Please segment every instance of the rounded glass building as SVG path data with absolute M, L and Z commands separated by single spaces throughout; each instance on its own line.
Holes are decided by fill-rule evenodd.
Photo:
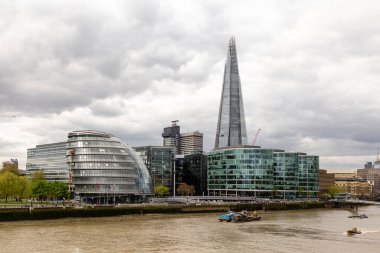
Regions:
M 73 131 L 68 134 L 67 150 L 66 154 L 73 185 L 75 185 L 75 191 L 76 197 L 88 203 L 99 204 L 137 202 L 152 194 L 151 180 L 147 169 L 142 160 L 132 148 L 117 138 L 107 133 L 89 130 L 82 131 Z

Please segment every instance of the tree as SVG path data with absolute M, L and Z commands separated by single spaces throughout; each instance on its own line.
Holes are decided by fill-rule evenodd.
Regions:
M 42 170 L 37 170 L 39 171 L 35 171 L 32 175 L 31 184 L 31 188 L 32 196 L 40 200 L 41 202 L 44 198 L 45 200 L 51 193 L 50 186 L 46 179 L 46 175 L 45 174 Z
M 50 191 L 50 187 L 49 183 L 45 180 L 40 180 L 32 184 L 32 196 L 40 200 L 41 201 L 45 199 L 49 196 Z
M 161 197 L 168 196 L 169 194 L 169 188 L 165 186 L 161 185 L 156 187 L 155 186 L 154 192 L 156 196 Z
M 68 194 L 68 185 L 62 182 L 54 181 L 56 182 L 51 183 L 50 187 L 51 195 L 52 197 L 57 199 L 61 199 L 67 196 Z
M 299 187 L 298 190 L 298 196 L 300 197 L 304 197 L 305 190 L 304 187 Z
M 19 183 L 18 176 L 8 171 L 4 171 L 0 176 L 0 196 L 4 198 L 6 203 L 9 197 L 17 195 L 17 194 L 19 191 Z
M 327 191 L 329 195 L 333 198 L 338 194 L 344 192 L 344 188 L 340 186 L 336 185 L 333 185 L 329 187 Z
M 8 162 L 3 162 L 3 165 L 1 170 L 0 173 L 1 174 L 8 171 L 9 172 L 10 172 L 18 176 L 20 175 L 20 173 L 18 169 L 18 165 L 14 163 Z
M 278 193 L 277 187 L 275 186 L 273 186 L 272 193 L 272 198 L 275 199 L 277 197 Z
M 42 170 L 38 170 L 36 171 L 32 174 L 32 178 L 31 179 L 32 183 L 36 183 L 38 181 L 42 180 L 46 180 L 46 176 L 44 172 Z
M 189 185 L 185 183 L 181 183 L 177 189 L 178 194 L 183 195 L 181 196 L 188 195 L 186 196 L 191 196 L 195 194 L 195 187 L 193 185 Z
M 18 185 L 19 183 L 18 191 L 16 195 L 19 197 L 21 202 L 22 202 L 22 198 L 28 198 L 30 197 L 32 192 L 31 191 L 31 183 L 29 179 L 23 176 L 19 176 L 21 177 L 18 177 Z

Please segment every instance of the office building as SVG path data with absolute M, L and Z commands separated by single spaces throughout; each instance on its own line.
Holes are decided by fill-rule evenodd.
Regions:
M 317 197 L 320 190 L 320 184 L 319 186 L 320 181 L 319 176 L 319 156 L 306 155 L 305 153 L 301 153 L 298 157 L 299 157 L 298 166 L 298 179 L 299 183 L 298 187 L 299 191 L 299 195 L 303 197 Z
M 235 39 L 232 37 L 229 42 L 225 66 L 223 84 L 222 92 L 219 110 L 219 115 L 218 119 L 215 144 L 215 148 L 246 145 L 247 143 L 247 136 L 245 118 L 242 95 L 238 65 Z
M 290 198 L 296 198 L 298 190 L 299 182 L 298 172 L 299 162 L 299 153 L 288 153 L 281 150 L 273 150 L 273 178 L 274 192 L 277 196 L 275 197 Z
M 347 193 L 351 194 L 351 196 L 356 198 L 365 199 L 371 198 L 373 197 L 372 192 L 372 185 L 365 180 L 366 179 L 354 178 L 347 178 L 343 179 L 337 179 L 335 180 L 335 184 L 343 188 L 344 192 Z
M 353 170 L 332 170 L 330 169 L 326 172 L 329 174 L 333 174 L 335 179 L 335 180 L 352 179 L 357 178 L 357 175 L 355 171 Z
M 171 146 L 143 146 L 141 147 L 134 147 L 136 153 L 140 156 L 147 168 L 151 176 L 153 187 L 159 186 L 164 185 L 162 186 L 167 186 L 172 191 L 172 174 L 174 157 L 173 150 Z
M 357 177 L 365 180 L 370 184 L 373 186 L 373 193 L 374 197 L 379 197 L 380 195 L 380 169 L 378 168 L 365 168 L 363 169 L 358 169 L 357 172 Z
M 222 93 L 220 105 L 215 144 L 215 148 L 208 153 L 208 193 L 211 195 L 268 197 L 288 199 L 312 197 L 313 198 L 317 197 L 319 190 L 319 156 L 312 156 L 302 153 L 284 152 L 283 150 L 267 149 L 263 149 L 257 146 L 247 146 L 247 137 L 241 87 L 238 66 L 236 50 L 235 39 L 231 38 L 229 43 L 225 67 Z
M 180 134 L 179 144 L 180 148 L 179 149 L 179 153 L 186 156 L 191 154 L 202 153 L 203 151 L 203 133 L 198 132 L 200 131 L 194 131 L 196 132 L 184 133 Z
M 175 167 L 173 166 L 172 174 L 173 176 L 172 180 L 173 184 L 171 188 L 172 189 L 177 189 L 179 186 L 179 184 L 184 182 L 184 175 L 185 163 L 185 159 L 183 155 L 175 155 Z M 177 195 L 177 193 L 172 190 L 170 192 L 171 195 Z
M 180 144 L 179 140 L 180 136 L 180 127 L 178 124 L 177 126 L 178 120 L 174 120 L 173 122 L 172 120 L 172 125 L 163 129 L 162 138 L 163 136 L 163 146 L 168 147 L 172 147 L 174 151 L 176 154 L 180 154 Z
M 38 145 L 34 148 L 27 149 L 26 175 L 29 177 L 36 171 L 40 170 L 44 172 L 46 176 L 47 182 L 52 182 L 57 181 L 67 183 L 69 175 L 68 174 L 68 167 L 66 159 L 66 142 L 60 142 L 56 143 L 52 143 L 48 144 Z
M 203 195 L 207 195 L 207 155 L 201 153 L 196 154 L 192 154 L 184 156 L 184 169 L 182 181 L 183 182 L 189 185 L 193 185 L 195 187 L 196 195 L 202 196 Z
M 68 134 L 67 147 L 67 159 L 69 168 L 72 172 L 72 182 L 75 186 L 76 197 L 86 202 L 105 203 L 126 203 L 139 201 L 143 200 L 146 196 L 152 195 L 152 187 L 150 175 L 144 163 L 136 152 L 129 146 L 110 134 L 91 130 L 86 130 L 82 131 L 73 131 Z
M 327 170 L 321 169 L 319 170 L 320 174 L 320 195 L 325 194 L 323 193 L 328 193 L 328 191 L 330 187 L 335 185 L 335 175 L 330 173 L 327 173 Z
M 378 152 L 376 160 L 373 162 L 367 162 L 364 167 L 365 168 L 369 168 L 380 169 L 380 159 L 379 154 Z
M 241 146 L 239 147 L 227 147 L 215 149 L 208 153 L 208 193 L 213 196 L 245 196 L 270 197 L 286 199 L 301 198 L 316 198 L 319 191 L 319 157 L 307 155 L 304 153 L 288 153 L 281 150 L 265 149 L 255 146 Z

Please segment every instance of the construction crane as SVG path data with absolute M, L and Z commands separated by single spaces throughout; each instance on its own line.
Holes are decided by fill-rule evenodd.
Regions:
M 254 137 L 253 141 L 252 145 L 253 144 L 254 147 L 256 142 L 256 141 L 261 130 L 261 128 L 259 128 L 256 133 Z
M 69 161 L 69 168 L 68 183 L 69 193 L 68 202 L 70 199 L 71 192 L 72 180 L 72 174 L 73 160 L 75 155 L 75 151 L 74 149 L 70 149 L 69 151 L 68 149 Z

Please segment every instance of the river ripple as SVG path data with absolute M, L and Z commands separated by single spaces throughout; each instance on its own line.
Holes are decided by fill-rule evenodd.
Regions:
M 349 212 L 345 210 L 327 210 L 323 209 L 313 210 L 268 212 L 262 213 L 263 220 L 259 222 L 241 223 L 221 223 L 217 221 L 218 214 L 164 215 L 124 216 L 100 218 L 74 218 L 57 220 L 4 222 L 0 223 L 0 252 L 146 252 L 266 252 L 281 253 L 314 252 L 337 253 L 341 252 L 350 253 L 380 253 L 380 206 L 372 206 L 362 208 L 358 211 L 368 215 L 369 219 L 348 219 Z M 345 231 L 353 227 L 358 227 L 364 233 L 350 237 L 346 235 Z

